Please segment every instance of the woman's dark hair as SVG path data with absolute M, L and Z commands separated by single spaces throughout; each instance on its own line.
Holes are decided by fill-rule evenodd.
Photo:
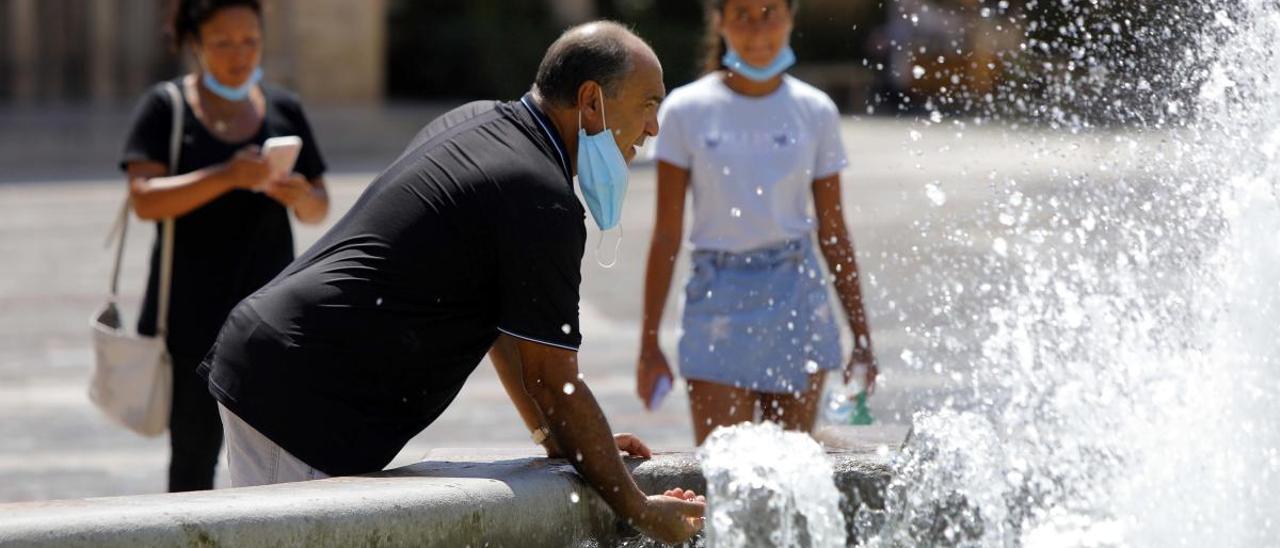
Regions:
M 172 5 L 172 11 L 168 31 L 172 47 L 179 52 L 190 38 L 199 38 L 199 27 L 211 18 L 219 10 L 231 7 L 245 7 L 253 10 L 260 18 L 262 14 L 261 0 L 175 0 Z
M 723 9 L 728 0 L 704 0 L 705 30 L 703 41 L 703 54 L 702 65 L 704 74 L 713 72 L 725 68 L 721 60 L 727 51 L 727 46 L 723 38 L 713 25 L 716 16 L 723 16 Z M 794 14 L 798 6 L 799 0 L 787 0 L 790 11 Z

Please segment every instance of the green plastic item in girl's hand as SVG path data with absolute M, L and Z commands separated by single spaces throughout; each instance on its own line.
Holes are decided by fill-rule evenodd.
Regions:
M 864 391 L 857 394 L 856 399 L 855 409 L 850 421 L 851 425 L 871 425 L 874 420 L 867 406 L 866 401 L 867 393 Z

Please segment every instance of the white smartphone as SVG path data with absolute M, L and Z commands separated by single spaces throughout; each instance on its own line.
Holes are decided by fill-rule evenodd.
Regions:
M 303 143 L 300 137 L 294 136 L 271 137 L 264 142 L 262 149 L 262 156 L 266 159 L 270 172 L 270 180 L 278 180 L 286 178 L 291 174 Z
M 656 410 L 662 403 L 671 390 L 673 385 L 671 377 L 662 374 L 655 382 L 653 390 L 648 406 L 649 411 Z

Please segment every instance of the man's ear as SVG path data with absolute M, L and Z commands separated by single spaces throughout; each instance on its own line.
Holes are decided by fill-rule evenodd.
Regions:
M 601 110 L 604 97 L 602 86 L 593 80 L 589 80 L 582 83 L 577 90 L 576 107 L 582 118 L 582 127 L 587 129 L 588 133 L 593 134 L 603 130 L 603 123 Z

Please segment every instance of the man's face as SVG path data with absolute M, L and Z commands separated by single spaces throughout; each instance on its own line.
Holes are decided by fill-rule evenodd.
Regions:
M 666 96 L 661 65 L 652 52 L 645 48 L 632 53 L 632 69 L 619 84 L 615 98 L 605 94 L 605 108 L 604 117 L 609 129 L 614 132 L 615 139 L 624 158 L 629 165 L 647 138 L 657 136 L 659 129 L 657 115 L 659 105 Z M 593 134 L 592 129 L 598 130 L 604 125 L 597 121 L 587 132 Z

